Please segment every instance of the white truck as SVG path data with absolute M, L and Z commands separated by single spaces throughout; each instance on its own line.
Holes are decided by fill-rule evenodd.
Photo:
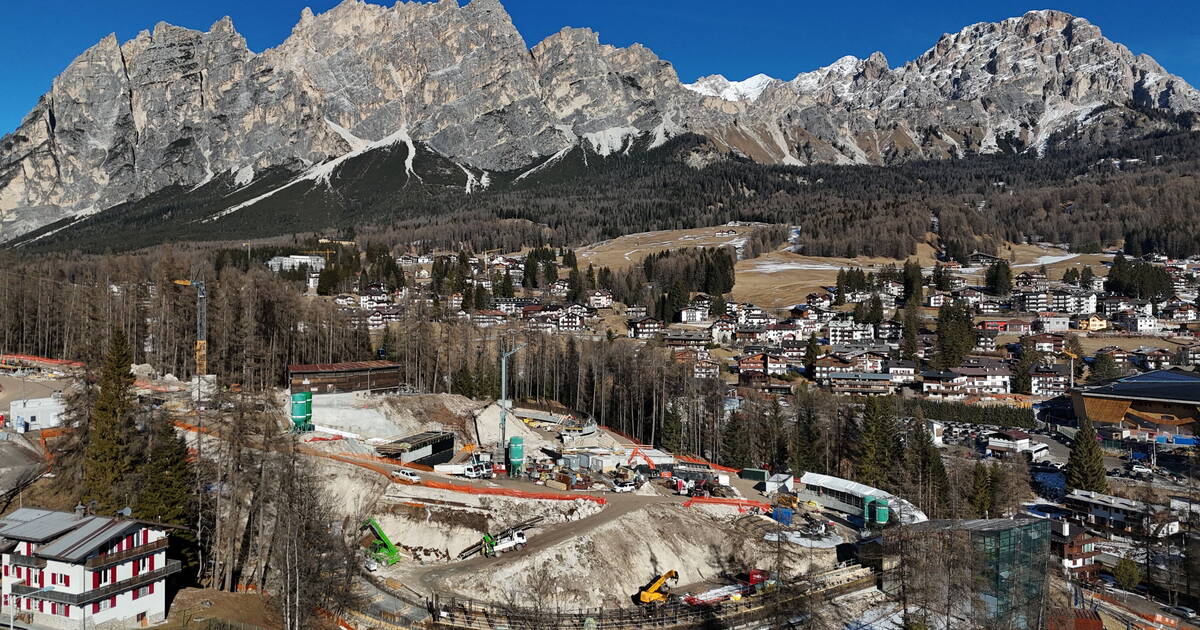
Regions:
M 441 474 L 461 476 L 471 479 L 492 478 L 492 473 L 491 466 L 487 463 L 482 462 L 480 463 L 456 464 L 438 464 L 434 466 L 434 471 Z
M 525 534 L 519 531 L 496 540 L 492 545 L 485 544 L 483 551 L 485 556 L 492 557 L 514 549 L 519 550 L 523 548 L 527 541 Z

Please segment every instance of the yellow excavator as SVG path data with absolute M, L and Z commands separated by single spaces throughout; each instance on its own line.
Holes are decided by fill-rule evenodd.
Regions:
M 639 591 L 637 598 L 638 604 L 645 604 L 664 603 L 668 599 L 670 590 L 666 582 L 670 580 L 678 582 L 678 573 L 674 570 L 669 570 L 652 581 L 646 586 Z

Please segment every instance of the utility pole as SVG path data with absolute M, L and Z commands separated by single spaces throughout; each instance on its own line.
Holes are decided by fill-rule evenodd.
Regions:
M 502 354 L 501 359 L 501 405 L 500 428 L 500 446 L 502 450 L 505 448 L 506 434 L 506 422 L 507 412 L 510 405 L 508 399 L 508 368 L 508 358 L 529 344 L 521 344 Z

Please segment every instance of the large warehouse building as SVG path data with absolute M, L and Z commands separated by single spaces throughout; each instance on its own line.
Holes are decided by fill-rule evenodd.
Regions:
M 295 365 L 289 366 L 289 380 L 292 393 L 309 392 L 316 394 L 353 392 L 358 391 L 387 391 L 399 389 L 401 383 L 400 364 L 387 361 L 364 361 L 343 363 Z

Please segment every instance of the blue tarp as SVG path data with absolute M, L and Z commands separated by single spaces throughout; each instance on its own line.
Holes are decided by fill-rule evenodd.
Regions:
M 792 523 L 794 513 L 792 509 L 781 507 L 775 507 L 772 514 L 772 518 L 783 525 L 790 526 Z

